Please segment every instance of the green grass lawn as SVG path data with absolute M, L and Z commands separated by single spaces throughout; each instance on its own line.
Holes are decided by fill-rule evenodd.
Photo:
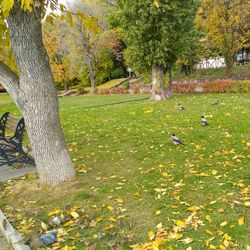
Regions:
M 0 205 L 13 223 L 20 231 L 26 233 L 36 226 L 40 226 L 41 221 L 48 225 L 50 211 L 64 214 L 64 223 L 60 231 L 59 242 L 52 249 L 59 249 L 66 245 L 80 249 L 93 249 L 96 243 L 96 249 L 129 249 L 131 245 L 148 242 L 149 248 L 138 246 L 133 249 L 157 249 L 157 243 L 161 244 L 160 249 L 191 249 L 195 250 L 208 249 L 246 249 L 250 242 L 249 234 L 250 230 L 249 201 L 250 167 L 250 94 L 198 94 L 196 95 L 175 95 L 171 100 L 163 102 L 140 101 L 92 108 L 87 107 L 143 98 L 139 95 L 120 95 L 68 97 L 60 99 L 60 112 L 67 145 L 78 174 L 76 182 L 63 184 L 52 188 L 39 186 L 36 175 L 30 175 L 17 181 L 7 182 L 0 194 Z M 9 110 L 18 114 L 8 95 L 0 95 L 0 113 Z M 171 141 L 171 133 L 177 134 L 184 142 L 185 146 L 174 146 Z M 200 115 L 205 115 L 210 124 L 207 128 L 200 125 Z M 154 242 L 150 240 L 157 231 L 156 226 L 161 227 L 158 223 L 163 223 Z M 187 108 L 183 111 L 178 111 L 177 103 L 181 103 Z M 216 100 L 221 101 L 219 106 L 211 106 Z M 163 238 L 168 240 L 159 242 Z

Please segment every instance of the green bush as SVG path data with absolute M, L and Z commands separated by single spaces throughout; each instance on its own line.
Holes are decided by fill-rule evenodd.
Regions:
M 90 86 L 90 77 L 88 68 L 87 64 L 84 64 L 81 69 L 79 75 L 80 85 L 79 83 L 79 88 L 82 88 Z
M 124 72 L 123 68 L 120 67 L 115 69 L 111 72 L 111 77 L 112 79 L 121 78 L 125 76 L 125 72 Z
M 113 61 L 112 54 L 107 50 L 102 50 L 98 53 L 95 66 L 95 82 L 97 86 L 98 86 L 104 83 L 108 80 L 109 80 L 111 73 L 114 67 L 114 63 Z
M 232 87 L 232 92 L 237 93 L 250 93 L 250 80 L 246 80 L 244 81 L 243 81 L 239 83 L 235 83 Z
M 123 86 L 125 89 L 129 89 L 129 82 L 127 80 L 123 85 Z

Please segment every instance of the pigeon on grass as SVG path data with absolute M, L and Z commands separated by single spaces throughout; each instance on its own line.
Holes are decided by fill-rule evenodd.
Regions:
M 32 250 L 35 249 L 48 246 L 54 243 L 55 243 L 57 236 L 57 231 L 53 231 L 55 232 L 47 233 L 39 237 L 33 237 L 29 240 L 24 243 L 27 245 L 29 245 Z
M 213 106 L 218 105 L 219 105 L 219 101 L 217 100 L 216 102 L 211 105 L 215 105 Z
M 174 134 L 172 134 L 172 142 L 176 145 L 184 145 L 182 141 Z
M 185 110 L 184 106 L 182 104 L 178 104 L 179 110 Z
M 209 125 L 205 117 L 203 116 L 201 116 L 201 122 L 203 126 L 208 126 Z

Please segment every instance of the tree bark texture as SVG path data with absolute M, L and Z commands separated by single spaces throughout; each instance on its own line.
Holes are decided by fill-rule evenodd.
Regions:
M 15 58 L 20 74 L 18 86 L 18 105 L 25 119 L 26 126 L 32 149 L 32 153 L 35 160 L 38 173 L 41 183 L 46 184 L 54 184 L 65 181 L 73 180 L 75 177 L 75 171 L 67 151 L 62 130 L 60 125 L 57 95 L 47 53 L 42 42 L 41 15 L 41 8 L 36 8 L 31 12 L 25 12 L 20 9 L 19 2 L 15 1 L 14 7 L 11 11 L 7 20 L 11 38 L 11 43 Z M 8 91 L 15 99 L 15 94 L 11 93 L 13 88 L 10 84 Z
M 156 65 L 155 65 L 153 66 L 152 67 L 152 94 L 151 99 L 154 100 L 166 100 L 166 95 L 164 83 L 164 68 L 160 66 Z
M 168 72 L 169 78 L 167 92 L 166 97 L 169 99 L 172 95 L 172 69 L 170 65 L 168 68 Z

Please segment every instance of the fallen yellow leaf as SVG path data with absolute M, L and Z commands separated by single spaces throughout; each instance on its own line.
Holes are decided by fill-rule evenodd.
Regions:
M 209 247 L 209 249 L 214 249 L 212 250 L 217 249 L 215 248 L 217 247 L 212 244 L 210 244 Z
M 227 225 L 228 223 L 229 222 L 225 221 L 221 223 L 220 226 L 223 227 Z
M 244 216 L 240 218 L 239 217 L 238 223 L 239 225 L 243 225 L 245 223 L 245 219 Z
M 212 221 L 211 217 L 209 216 L 211 215 L 206 215 L 205 218 L 210 224 Z
M 152 109 L 151 109 L 144 111 L 144 113 L 151 113 L 155 110 Z
M 149 231 L 148 234 L 149 239 L 152 240 L 154 239 L 155 235 L 153 231 Z
M 213 232 L 207 229 L 206 228 L 206 233 L 210 234 L 208 235 L 213 235 Z
M 226 250 L 226 247 L 225 246 L 221 244 L 219 247 L 221 250 Z
M 96 221 L 97 223 L 102 221 L 104 219 L 100 217 L 99 217 L 95 219 L 97 220 Z
M 153 245 L 151 246 L 153 246 L 153 250 L 159 250 L 159 243 L 157 241 L 153 241 Z
M 111 211 L 115 210 L 114 209 L 110 204 L 108 207 L 107 205 L 107 209 Z
M 110 224 L 106 226 L 106 227 L 102 230 L 107 231 L 113 228 L 115 226 L 112 224 Z
M 246 206 L 250 206 L 250 201 L 248 201 L 243 204 Z
M 111 217 L 110 216 L 109 221 L 116 222 L 117 220 L 115 218 Z
M 43 222 L 41 220 L 41 228 L 45 231 L 47 231 L 48 230 L 47 225 Z
M 123 219 L 127 216 L 125 215 L 120 215 L 116 218 L 121 219 Z
M 55 214 L 59 214 L 61 211 L 57 209 L 57 210 L 52 211 L 48 213 L 48 215 L 49 217 L 55 215 Z
M 194 241 L 193 240 L 192 238 L 191 238 L 186 238 L 179 241 L 183 242 L 185 244 L 189 244 Z
M 178 240 L 182 238 L 183 236 L 183 234 L 179 233 L 174 233 L 169 235 L 169 239 Z
M 196 212 L 196 211 L 200 210 L 200 208 L 196 206 L 192 206 L 187 209 L 187 210 L 192 212 Z
M 153 4 L 158 8 L 159 8 L 159 4 L 158 0 L 154 0 Z
M 185 222 L 180 220 L 177 220 L 176 223 L 177 226 L 184 226 L 185 224 Z
M 215 170 L 212 170 L 212 174 L 215 175 L 219 172 Z
M 162 228 L 163 224 L 162 226 L 162 223 L 160 223 L 156 225 L 157 230 L 158 229 Z
M 119 198 L 118 199 L 117 197 L 116 202 L 121 203 L 125 202 L 122 200 L 124 199 Z
M 164 172 L 162 174 L 163 177 L 167 177 L 170 176 L 168 173 Z
M 77 212 L 73 211 L 72 213 L 71 211 L 71 216 L 75 219 L 79 217 L 79 214 Z

